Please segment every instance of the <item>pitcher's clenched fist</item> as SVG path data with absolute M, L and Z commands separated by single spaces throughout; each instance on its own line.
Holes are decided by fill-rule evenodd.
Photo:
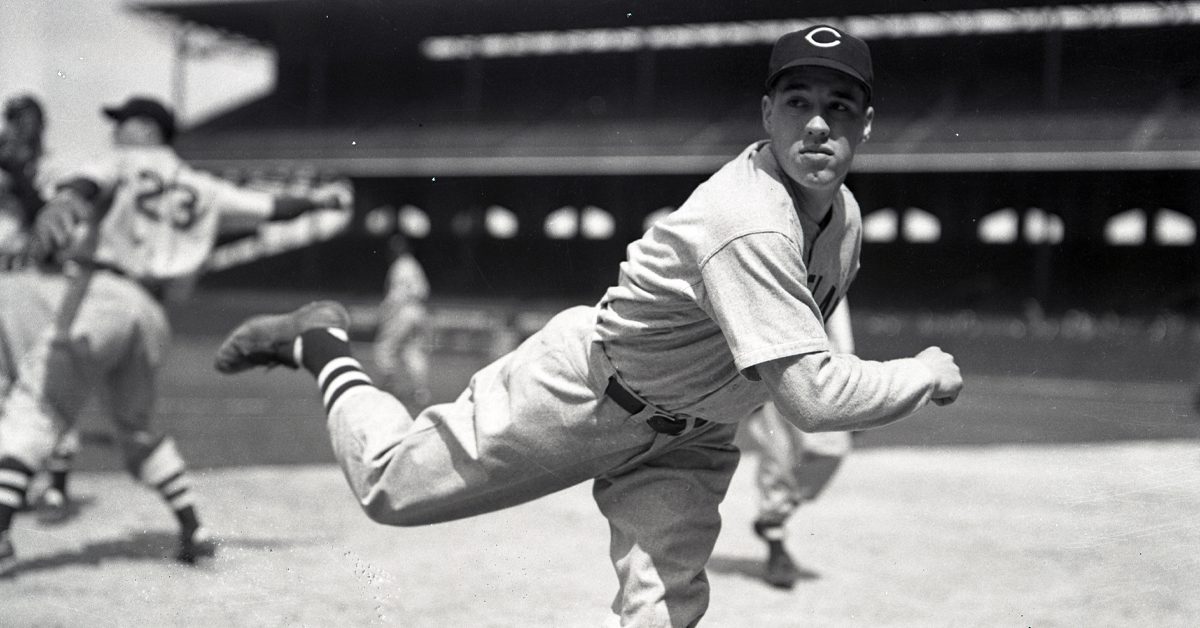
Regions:
M 962 388 L 963 382 L 959 367 L 955 362 L 953 356 L 934 346 L 925 349 L 916 356 L 926 366 L 934 373 L 936 384 L 931 400 L 938 405 L 947 405 L 954 402 Z

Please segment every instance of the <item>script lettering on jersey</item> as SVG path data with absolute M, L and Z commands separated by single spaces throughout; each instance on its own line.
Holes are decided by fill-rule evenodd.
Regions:
M 134 204 L 138 213 L 155 222 L 162 222 L 166 220 L 177 229 L 186 231 L 191 228 L 199 217 L 199 210 L 197 206 L 198 193 L 192 186 L 175 181 L 164 182 L 163 177 L 153 170 L 140 170 L 134 181 Z
M 823 320 L 827 321 L 838 304 L 839 300 L 837 297 L 838 290 L 836 284 L 827 286 L 827 290 L 822 297 L 819 293 L 823 283 L 824 277 L 820 275 L 808 274 L 808 284 L 809 290 L 815 300 L 818 300 L 818 304 Z

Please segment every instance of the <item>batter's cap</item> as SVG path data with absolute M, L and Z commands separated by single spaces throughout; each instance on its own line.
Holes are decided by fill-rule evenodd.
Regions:
M 769 62 L 765 88 L 769 91 L 782 73 L 789 69 L 804 66 L 817 66 L 830 68 L 849 75 L 864 85 L 869 101 L 872 93 L 873 73 L 870 52 L 866 42 L 848 33 L 828 25 L 815 25 L 805 29 L 785 34 L 775 41 Z
M 130 118 L 139 116 L 153 119 L 162 130 L 164 139 L 168 144 L 172 141 L 176 132 L 176 123 L 174 114 L 167 107 L 157 100 L 149 97 L 134 96 L 129 98 L 121 106 L 109 106 L 102 109 L 104 115 L 117 122 L 121 122 Z

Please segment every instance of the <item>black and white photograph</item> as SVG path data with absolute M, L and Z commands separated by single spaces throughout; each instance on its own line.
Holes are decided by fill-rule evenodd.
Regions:
M 1200 1 L 834 0 L 4 0 L 0 19 L 0 627 L 801 627 L 1192 628 L 1200 617 Z

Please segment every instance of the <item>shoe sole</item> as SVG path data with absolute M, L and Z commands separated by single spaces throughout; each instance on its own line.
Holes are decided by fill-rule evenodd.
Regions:
M 796 578 L 786 578 L 766 576 L 764 580 L 767 584 L 773 587 L 783 589 L 791 589 L 795 587 L 797 580 Z
M 185 539 L 181 538 L 180 549 L 176 555 L 176 560 L 186 564 L 195 564 L 199 558 L 211 558 L 215 556 L 219 542 L 205 528 L 201 528 Z
M 201 558 L 206 558 L 210 559 L 215 557 L 216 553 L 215 548 L 195 548 L 185 552 L 181 552 L 176 555 L 177 562 L 192 565 L 196 564 Z
M 276 348 L 281 343 L 290 343 L 303 332 L 315 328 L 329 327 L 348 328 L 350 320 L 348 313 L 341 304 L 333 301 L 317 301 L 289 313 L 270 315 L 259 315 L 246 320 L 231 333 L 218 349 L 215 366 L 219 372 L 230 374 L 248 370 L 257 366 L 283 365 L 294 369 L 298 366 L 290 360 L 281 359 Z

